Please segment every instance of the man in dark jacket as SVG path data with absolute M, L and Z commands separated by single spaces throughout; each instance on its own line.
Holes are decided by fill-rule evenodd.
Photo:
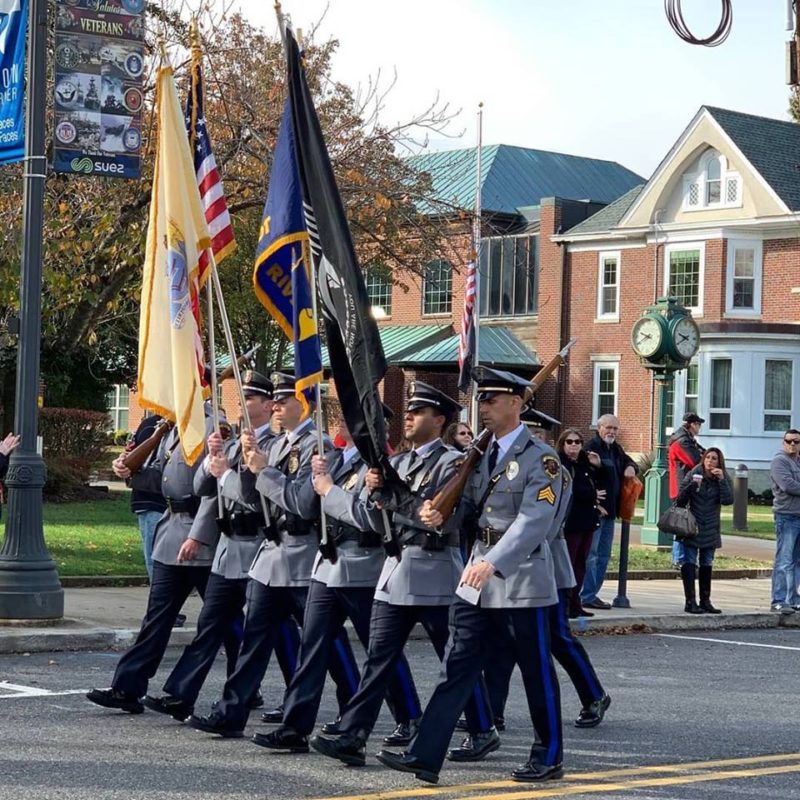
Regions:
M 669 492 L 670 499 L 675 500 L 678 495 L 681 485 L 686 475 L 701 462 L 705 449 L 697 442 L 696 438 L 705 420 L 694 413 L 690 412 L 684 415 L 682 425 L 671 435 L 668 445 Z M 672 555 L 672 562 L 676 568 L 684 563 L 684 547 L 683 542 L 676 539 L 673 544 Z
M 596 452 L 600 457 L 606 476 L 606 485 L 605 496 L 600 499 L 601 522 L 594 534 L 592 545 L 586 564 L 586 572 L 581 593 L 581 606 L 593 609 L 611 609 L 611 604 L 599 598 L 598 593 L 603 583 L 610 558 L 614 534 L 614 522 L 617 515 L 620 496 L 624 477 L 635 477 L 637 470 L 635 463 L 616 441 L 620 426 L 619 418 L 609 413 L 598 418 L 596 434 L 586 446 L 587 452 Z

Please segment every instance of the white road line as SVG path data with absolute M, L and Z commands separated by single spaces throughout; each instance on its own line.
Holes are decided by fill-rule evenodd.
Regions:
M 800 647 L 757 643 L 704 637 L 657 633 L 653 635 L 665 638 L 670 638 L 718 643 L 740 646 L 754 647 L 792 651 L 800 651 Z
M 50 691 L 36 691 L 28 693 L 21 692 L 7 695 L 0 695 L 0 701 L 14 699 L 48 698 L 61 696 L 85 694 L 90 690 L 81 688 L 80 690 Z M 4 688 L 0 685 L 0 689 Z

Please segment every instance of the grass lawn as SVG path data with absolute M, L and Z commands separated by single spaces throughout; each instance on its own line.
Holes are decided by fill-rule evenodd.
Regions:
M 775 534 L 772 510 L 771 506 L 755 505 L 749 505 L 748 510 L 747 531 L 734 530 L 732 522 L 733 511 L 731 506 L 723 507 L 721 513 L 722 533 L 732 535 L 771 540 L 775 540 Z M 643 505 L 641 501 L 637 506 L 637 511 L 632 521 L 633 524 L 643 524 Z
M 130 511 L 130 492 L 112 492 L 112 499 L 84 503 L 44 504 L 44 536 L 51 555 L 57 565 L 60 574 L 65 576 L 146 575 L 141 540 L 135 515 Z
M 637 546 L 630 547 L 628 567 L 629 571 L 660 570 L 672 571 L 671 551 L 663 551 Z M 718 555 L 714 561 L 714 569 L 738 569 L 771 567 L 771 562 L 759 561 L 751 559 Z M 613 548 L 608 570 L 617 571 L 619 561 L 619 548 L 616 544 Z

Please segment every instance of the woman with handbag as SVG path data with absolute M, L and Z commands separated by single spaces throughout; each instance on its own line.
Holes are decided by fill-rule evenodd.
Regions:
M 723 454 L 717 447 L 707 449 L 700 464 L 691 470 L 683 479 L 676 501 L 676 506 L 690 510 L 697 524 L 697 535 L 683 538 L 685 557 L 681 570 L 685 596 L 685 612 L 690 613 L 708 613 L 717 614 L 722 612 L 713 606 L 710 599 L 713 561 L 716 549 L 722 547 L 720 515 L 722 505 L 731 505 L 733 501 L 731 483 L 726 473 Z M 696 603 L 695 578 L 698 574 L 700 603 Z
M 577 585 L 570 590 L 568 613 L 569 618 L 594 615 L 581 607 L 580 590 L 584 579 L 587 559 L 592 543 L 594 532 L 598 526 L 601 513 L 605 513 L 598 503 L 598 489 L 604 496 L 603 481 L 605 471 L 598 455 L 594 452 L 588 453 L 583 449 L 583 436 L 574 428 L 566 428 L 558 439 L 557 450 L 563 466 L 571 473 L 573 488 L 571 506 L 564 523 L 564 534 Z

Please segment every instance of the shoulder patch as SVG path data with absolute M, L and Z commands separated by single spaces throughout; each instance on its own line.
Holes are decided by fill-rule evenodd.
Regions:
M 548 486 L 540 490 L 537 496 L 537 501 L 547 501 L 551 506 L 555 504 L 556 497 L 552 487 L 548 485 Z
M 464 463 L 466 459 L 465 457 L 461 457 L 456 459 L 453 461 L 453 466 L 457 469 L 461 467 Z
M 561 465 L 557 457 L 549 455 L 542 456 L 542 463 L 545 474 L 552 480 L 553 480 L 561 474 Z

